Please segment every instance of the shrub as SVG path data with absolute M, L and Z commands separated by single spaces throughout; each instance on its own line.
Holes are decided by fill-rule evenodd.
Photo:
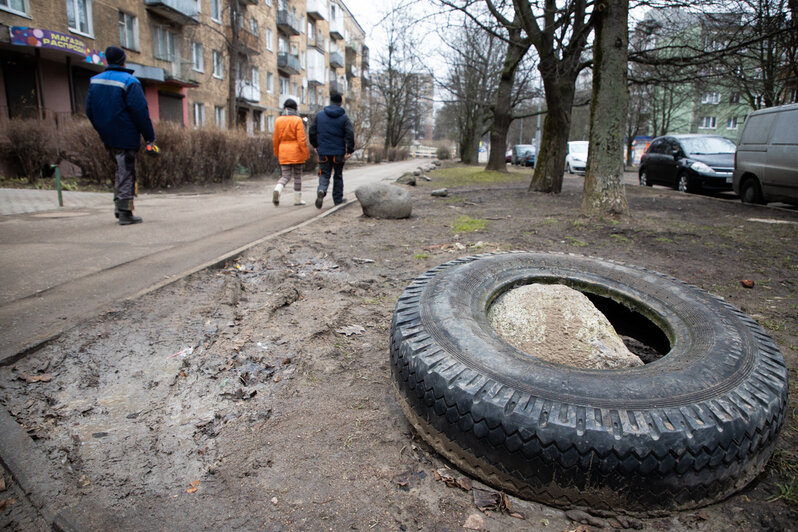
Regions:
M 101 185 L 114 183 L 115 164 L 88 119 L 84 118 L 76 118 L 63 124 L 60 129 L 62 158 L 74 164 L 80 168 L 82 173 L 82 178 L 92 183 Z
M 439 147 L 436 151 L 436 157 L 441 160 L 447 160 L 451 158 L 451 152 L 448 148 L 444 147 Z
M 380 163 L 384 160 L 385 156 L 384 150 L 381 148 L 376 148 L 372 147 L 368 149 L 368 162 L 375 163 Z
M 251 175 L 256 175 L 273 174 L 278 171 L 279 165 L 277 160 L 273 153 L 271 138 L 263 136 L 247 137 L 243 143 L 243 147 L 239 164 L 248 169 Z
M 57 146 L 54 123 L 33 119 L 14 119 L 9 121 L 7 135 L 9 142 L 9 150 L 13 160 L 30 183 L 34 183 L 41 175 L 42 168 L 46 165 L 57 164 L 59 160 L 59 151 Z

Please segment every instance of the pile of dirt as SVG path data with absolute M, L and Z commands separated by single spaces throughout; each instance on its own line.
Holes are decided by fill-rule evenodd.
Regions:
M 53 507 L 104 508 L 118 529 L 398 530 L 454 530 L 464 526 L 490 530 L 568 530 L 606 527 L 681 530 L 785 530 L 798 518 L 796 487 L 798 428 L 795 394 L 771 465 L 758 480 L 725 502 L 696 511 L 643 520 L 558 510 L 498 493 L 456 471 L 414 436 L 394 397 L 389 368 L 388 331 L 396 298 L 413 278 L 446 261 L 470 254 L 518 249 L 578 253 L 635 264 L 682 279 L 726 299 L 765 326 L 778 343 L 794 378 L 798 360 L 798 212 L 746 206 L 738 202 L 660 189 L 627 187 L 632 218 L 591 220 L 578 216 L 582 178 L 568 178 L 561 196 L 526 193 L 526 182 L 485 188 L 450 188 L 449 198 L 430 197 L 431 188 L 413 187 L 413 217 L 403 221 L 364 218 L 357 204 L 252 249 L 219 269 L 202 271 L 87 322 L 10 367 L 0 368 L 0 400 L 47 460 L 51 481 L 40 488 Z M 18 497 L 3 511 L 3 524 L 12 529 L 37 529 L 44 523 L 34 512 L 20 512 L 25 502 Z M 456 234 L 454 226 L 465 219 L 481 220 L 476 231 Z

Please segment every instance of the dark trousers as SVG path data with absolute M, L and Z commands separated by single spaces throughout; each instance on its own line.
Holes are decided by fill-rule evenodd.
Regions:
M 122 149 L 116 148 L 108 148 L 109 153 L 116 163 L 114 194 L 114 199 L 119 210 L 133 210 L 133 199 L 135 195 L 136 169 L 136 160 L 137 150 Z
M 343 200 L 343 178 L 342 173 L 344 165 L 344 155 L 319 155 L 319 179 L 318 190 L 326 195 L 329 186 L 331 174 L 333 178 L 332 198 L 335 205 L 340 204 Z

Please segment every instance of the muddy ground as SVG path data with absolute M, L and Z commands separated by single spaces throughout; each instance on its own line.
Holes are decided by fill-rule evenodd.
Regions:
M 413 218 L 398 221 L 364 218 L 356 203 L 314 223 L 256 247 L 221 268 L 202 271 L 87 322 L 10 367 L 0 368 L 0 400 L 49 461 L 51 481 L 38 489 L 53 505 L 91 512 L 107 530 L 461 530 L 465 524 L 486 530 L 597 530 L 608 527 L 654 530 L 788 530 L 798 520 L 798 426 L 795 382 L 798 359 L 798 211 L 745 206 L 737 200 L 683 194 L 662 188 L 627 187 L 631 219 L 591 221 L 578 216 L 582 178 L 568 175 L 561 196 L 527 193 L 528 173 L 515 183 L 451 188 L 447 199 L 429 196 L 436 182 L 413 188 Z M 560 510 L 511 497 L 512 512 L 478 510 L 461 472 L 451 471 L 453 481 L 440 480 L 440 470 L 450 466 L 413 434 L 396 401 L 390 381 L 388 333 L 396 298 L 414 277 L 443 262 L 476 253 L 518 249 L 576 253 L 623 261 L 675 276 L 722 297 L 755 318 L 775 338 L 789 366 L 793 393 L 777 450 L 767 470 L 745 490 L 723 502 L 699 510 L 643 520 L 581 515 L 590 524 L 580 525 Z M 0 492 L 0 526 L 13 530 L 45 530 L 48 524 L 4 472 L 6 489 Z M 465 216 L 487 222 L 483 230 L 457 233 L 454 225 Z M 744 288 L 742 280 L 754 280 L 754 288 Z

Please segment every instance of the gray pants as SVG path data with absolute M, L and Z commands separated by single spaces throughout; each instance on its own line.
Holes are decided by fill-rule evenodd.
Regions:
M 133 199 L 135 195 L 136 169 L 136 160 L 137 150 L 122 149 L 116 148 L 108 148 L 109 153 L 116 163 L 114 194 L 114 199 L 119 210 L 133 210 Z

